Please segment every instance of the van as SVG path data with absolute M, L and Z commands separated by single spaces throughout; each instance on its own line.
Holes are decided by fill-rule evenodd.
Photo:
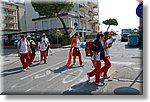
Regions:
M 126 41 L 127 42 L 128 41 L 128 37 L 129 33 L 123 33 L 125 34 L 121 34 L 121 42 Z

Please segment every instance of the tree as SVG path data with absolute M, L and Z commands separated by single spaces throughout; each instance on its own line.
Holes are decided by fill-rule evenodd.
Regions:
M 107 32 L 109 30 L 110 26 L 110 25 L 114 25 L 117 26 L 118 24 L 117 20 L 115 19 L 109 19 L 104 21 L 103 20 L 103 24 L 108 25 Z
M 36 11 L 38 12 L 40 16 L 53 17 L 58 17 L 62 24 L 66 34 L 69 34 L 65 23 L 63 19 L 62 19 L 60 15 L 66 13 L 70 11 L 74 8 L 74 2 L 70 1 L 72 0 L 60 1 L 58 2 L 57 0 L 52 2 L 51 0 L 48 1 L 48 0 L 44 2 L 41 0 L 43 2 L 41 2 L 38 0 L 31 0 L 31 2 L 35 10 Z

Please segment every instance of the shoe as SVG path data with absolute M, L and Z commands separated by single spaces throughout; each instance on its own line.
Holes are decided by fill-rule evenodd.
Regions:
M 47 64 L 47 62 L 43 63 L 46 64 Z
M 85 66 L 83 65 L 83 64 L 79 66 L 81 67 Z
M 88 80 L 86 81 L 90 81 L 90 78 L 88 72 L 87 75 Z
M 24 73 L 26 70 L 27 69 L 23 69 Z
M 31 65 L 28 66 L 31 67 L 32 67 L 32 63 Z
M 103 79 L 109 79 L 110 77 L 111 76 L 107 76 L 103 77 Z
M 98 82 L 100 83 L 96 83 L 96 85 L 100 86 L 104 86 L 104 83 Z

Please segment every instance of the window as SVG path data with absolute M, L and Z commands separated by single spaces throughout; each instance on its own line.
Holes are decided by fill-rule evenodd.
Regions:
M 35 22 L 35 30 L 39 29 L 38 28 L 38 24 L 39 23 Z
M 42 24 L 42 26 L 43 30 L 49 29 L 48 28 L 48 22 L 47 21 L 43 21 Z
M 51 28 L 57 28 L 57 20 L 51 20 Z

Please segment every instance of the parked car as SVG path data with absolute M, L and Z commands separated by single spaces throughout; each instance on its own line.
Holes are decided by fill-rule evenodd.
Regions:
M 126 41 L 128 41 L 128 37 L 129 33 L 125 33 L 121 35 L 121 42 Z
M 139 46 L 139 43 L 140 39 L 139 41 L 140 35 L 138 34 L 129 34 L 128 37 L 128 45 L 131 46 Z

